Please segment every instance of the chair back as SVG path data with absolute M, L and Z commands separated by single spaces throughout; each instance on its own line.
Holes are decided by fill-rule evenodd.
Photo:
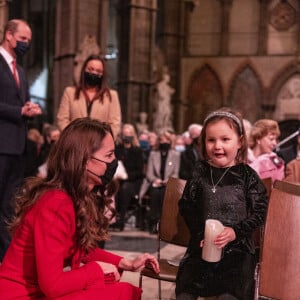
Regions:
M 275 180 L 273 188 L 278 189 L 287 193 L 293 194 L 296 195 L 300 195 L 300 183 L 295 183 L 284 181 Z
M 171 177 L 168 181 L 166 187 L 163 203 L 161 217 L 159 224 L 159 238 L 163 241 L 181 246 L 187 246 L 190 238 L 190 234 L 185 222 L 179 212 L 178 206 L 178 202 L 182 195 L 186 182 L 186 180 Z
M 252 235 L 252 239 L 254 243 L 254 246 L 257 250 L 258 256 L 259 254 L 259 249 L 260 249 L 263 237 L 263 226 L 260 227 L 255 229 Z M 267 195 L 269 199 L 272 187 L 272 179 L 273 178 L 270 177 L 262 179 L 262 181 L 267 191 Z
M 259 296 L 277 299 L 291 300 L 300 299 L 300 272 L 300 229 L 300 196 L 285 192 L 278 189 L 276 187 L 272 189 L 267 213 L 261 257 L 259 281 L 258 292 Z
M 273 178 L 270 177 L 262 179 L 262 181 L 267 191 L 268 198 L 270 196 L 272 187 L 272 179 Z

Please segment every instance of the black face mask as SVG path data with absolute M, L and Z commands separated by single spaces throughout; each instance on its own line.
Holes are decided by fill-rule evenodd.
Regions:
M 18 57 L 22 57 L 27 51 L 29 47 L 29 43 L 21 41 L 17 41 L 16 46 L 14 49 L 15 52 Z
M 102 75 L 94 74 L 95 73 L 84 72 L 84 82 L 89 86 L 93 87 L 98 86 L 100 87 L 102 83 Z
M 123 143 L 132 144 L 133 140 L 133 136 L 123 136 L 122 141 L 123 139 Z
M 113 161 L 109 163 L 101 160 L 94 157 L 92 158 L 98 161 L 103 162 L 106 164 L 106 170 L 104 174 L 102 175 L 98 175 L 93 172 L 89 170 L 87 171 L 89 172 L 101 179 L 102 183 L 104 186 L 106 185 L 112 180 L 117 168 L 118 164 L 118 160 L 115 158 Z
M 160 143 L 159 148 L 161 151 L 169 151 L 171 145 L 168 143 Z

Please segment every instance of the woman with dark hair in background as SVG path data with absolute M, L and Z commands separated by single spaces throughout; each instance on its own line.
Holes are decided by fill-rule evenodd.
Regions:
M 57 115 L 57 124 L 60 130 L 63 130 L 73 119 L 84 117 L 89 117 L 100 121 L 109 123 L 111 125 L 114 137 L 115 139 L 120 130 L 121 118 L 121 112 L 119 100 L 117 92 L 111 89 L 107 86 L 107 82 L 104 61 L 99 55 L 92 55 L 87 58 L 82 67 L 78 86 L 66 87 L 63 94 Z

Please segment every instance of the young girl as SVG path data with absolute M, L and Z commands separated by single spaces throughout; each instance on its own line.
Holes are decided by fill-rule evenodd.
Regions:
M 0 291 L 1 299 L 57 299 L 61 300 L 118 299 L 139 300 L 141 295 L 141 290 L 125 282 L 119 282 L 122 270 L 138 271 L 147 266 L 152 267 L 155 272 L 159 272 L 159 267 L 156 259 L 150 254 L 143 254 L 132 260 L 107 252 L 97 247 L 97 242 L 108 239 L 107 230 L 109 220 L 110 200 L 105 197 L 105 186 L 112 178 L 116 169 L 117 163 L 114 153 L 114 142 L 110 126 L 95 120 L 86 118 L 75 120 L 68 125 L 57 142 L 53 146 L 48 157 L 48 172 L 46 178 L 30 178 L 21 191 L 21 195 L 17 198 L 15 216 L 11 228 L 14 234 L 8 250 L 0 268 Z
M 193 176 L 188 180 L 182 197 L 179 203 L 179 208 L 191 233 L 191 238 L 188 249 L 180 264 L 176 286 L 177 299 L 195 299 L 199 296 L 206 297 L 230 294 L 241 300 L 252 300 L 254 296 L 254 286 L 255 252 L 250 238 L 254 229 L 264 224 L 267 205 L 266 189 L 254 170 L 246 164 L 247 143 L 241 117 L 236 113 L 227 109 L 221 109 L 208 115 L 204 122 L 201 137 L 201 155 L 203 159 L 198 162 L 193 172 Z M 224 251 L 221 259 L 218 263 L 206 262 L 201 258 L 204 235 L 205 223 L 206 219 L 217 219 L 226 227 L 214 240 L 215 245 Z

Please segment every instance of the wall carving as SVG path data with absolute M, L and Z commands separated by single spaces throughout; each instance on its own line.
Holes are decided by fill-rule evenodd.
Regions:
M 300 62 L 295 61 L 279 72 L 271 84 L 271 87 L 269 99 L 269 105 L 272 105 L 273 107 L 272 117 L 279 121 L 285 119 L 289 119 L 294 118 L 299 119 L 300 105 L 300 96 L 299 92 L 300 76 Z
M 279 31 L 283 31 L 287 30 L 293 26 L 295 24 L 296 20 L 296 11 L 287 1 L 285 2 L 279 2 L 270 12 L 270 17 L 269 22 L 275 29 Z
M 170 81 L 170 76 L 168 72 L 165 72 L 161 81 L 157 83 L 156 87 L 157 89 L 157 108 L 154 117 L 153 127 L 156 132 L 158 132 L 162 130 L 169 130 L 173 131 L 172 118 L 172 114 L 173 112 L 171 102 L 171 98 L 175 91 L 175 89 L 171 87 L 169 83 Z
M 300 119 L 300 74 L 296 74 L 289 78 L 286 82 L 282 87 L 278 95 L 276 103 L 276 108 L 274 116 L 277 120 L 292 119 Z

